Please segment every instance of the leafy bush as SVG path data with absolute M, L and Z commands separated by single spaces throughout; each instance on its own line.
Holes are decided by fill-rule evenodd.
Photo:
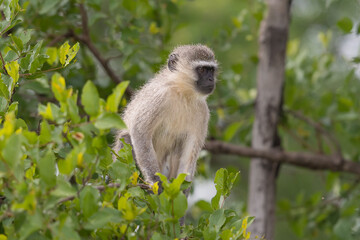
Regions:
M 196 225 L 180 226 L 179 221 L 185 215 L 188 205 L 183 190 L 189 187 L 189 183 L 184 182 L 184 173 L 171 181 L 161 174 L 164 191 L 157 195 L 156 183 L 149 192 L 149 186 L 142 180 L 131 155 L 131 146 L 127 145 L 117 153 L 113 153 L 109 145 L 109 133 L 112 128 L 126 128 L 125 124 L 117 113 L 119 106 L 124 104 L 121 99 L 129 82 L 121 82 L 105 100 L 101 98 L 95 85 L 90 81 L 85 84 L 79 98 L 79 93 L 71 88 L 67 88 L 65 78 L 59 73 L 53 73 L 48 84 L 49 73 L 71 65 L 79 48 L 78 42 L 72 47 L 66 42 L 59 48 L 43 46 L 41 40 L 31 47 L 29 43 L 31 31 L 15 31 L 6 41 L 6 46 L 1 53 L 2 64 L 0 86 L 0 239 L 165 239 L 178 238 L 205 239 L 250 239 L 250 233 L 246 231 L 253 218 L 248 217 L 242 218 L 233 210 L 223 208 L 223 204 L 239 174 L 223 169 L 218 170 L 215 179 L 217 193 L 210 203 L 202 201 L 198 205 L 204 212 Z M 38 107 L 38 114 L 42 117 L 37 131 L 31 131 L 26 122 L 17 116 L 19 106 L 12 98 L 15 91 L 28 84 L 41 88 L 45 85 L 51 87 L 51 95 L 57 100 Z M 6 1 L 4 12 L 7 20 L 1 24 L 1 34 L 6 33 L 19 22 L 14 20 L 18 12 L 22 10 L 16 1 Z M 112 154 L 116 155 L 117 161 L 112 160 Z
M 39 106 L 39 113 L 43 118 L 40 124 L 40 133 L 29 131 L 24 121 L 16 117 L 16 110 L 7 110 L 0 132 L 0 144 L 1 156 L 0 169 L 2 202 L 1 207 L 1 232 L 10 238 L 25 239 L 63 239 L 98 238 L 102 239 L 117 238 L 137 239 L 142 238 L 164 239 L 182 237 L 213 239 L 230 239 L 249 238 L 246 228 L 249 218 L 240 218 L 235 211 L 222 208 L 223 202 L 229 193 L 239 173 L 230 173 L 225 169 L 221 169 L 217 172 L 215 180 L 217 193 L 210 203 L 202 203 L 202 208 L 206 210 L 196 227 L 187 224 L 182 231 L 178 220 L 184 216 L 187 209 L 187 200 L 182 191 L 188 187 L 188 183 L 184 183 L 185 173 L 170 182 L 160 174 L 164 190 L 160 195 L 148 193 L 132 158 L 130 144 L 117 153 L 117 161 L 112 160 L 111 149 L 108 145 L 107 136 L 111 127 L 121 128 L 125 126 L 119 115 L 112 111 L 119 105 L 121 97 L 114 96 L 120 92 L 123 93 L 127 83 L 120 83 L 106 101 L 99 98 L 96 87 L 89 81 L 82 90 L 81 101 L 87 115 L 79 116 L 80 108 L 76 105 L 78 94 L 65 86 L 65 79 L 56 72 L 52 77 L 51 82 L 53 93 L 60 104 L 51 103 Z M 152 191 L 157 192 L 155 184 Z

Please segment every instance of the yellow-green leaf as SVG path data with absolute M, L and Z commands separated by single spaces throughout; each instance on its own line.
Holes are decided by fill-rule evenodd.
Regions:
M 114 89 L 112 94 L 107 98 L 106 105 L 106 109 L 107 111 L 116 112 L 118 111 L 118 108 L 122 97 L 126 89 L 129 84 L 129 81 L 124 81 L 126 82 L 122 82 L 115 87 L 117 88 Z
M 61 64 L 64 65 L 66 62 L 66 56 L 68 53 L 70 48 L 70 44 L 69 46 L 68 42 L 66 42 L 60 47 L 59 52 L 59 59 Z
M 14 62 L 7 63 L 5 66 L 6 70 L 8 73 L 12 78 L 13 79 L 15 84 L 16 84 L 19 78 L 19 65 L 17 61 L 12 61 Z
M 149 27 L 149 32 L 152 34 L 156 34 L 160 32 L 160 28 L 158 28 L 155 22 L 152 22 Z
M 55 73 L 52 77 L 51 84 L 52 92 L 53 92 L 56 99 L 60 102 L 65 101 L 66 99 L 66 92 L 65 94 L 66 87 L 65 80 L 59 73 Z
M 47 47 L 46 54 L 50 57 L 47 60 L 48 64 L 52 65 L 54 64 L 55 66 L 58 62 L 58 52 L 57 48 L 53 47 L 49 47 L 48 49 Z
M 0 234 L 0 240 L 7 240 L 8 239 L 6 235 Z
M 79 43 L 77 43 L 68 51 L 67 56 L 67 58 L 65 64 L 66 67 L 76 55 L 79 50 L 80 46 Z
M 48 101 L 46 108 L 44 105 L 39 105 L 39 106 L 38 110 L 40 115 L 45 119 L 48 119 L 53 121 L 54 119 L 52 111 L 51 105 Z

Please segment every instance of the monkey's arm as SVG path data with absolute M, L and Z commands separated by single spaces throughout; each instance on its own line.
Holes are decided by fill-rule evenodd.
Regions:
M 164 96 L 158 93 L 150 98 L 144 99 L 148 100 L 146 102 L 142 101 L 140 106 L 134 109 L 128 109 L 132 111 L 130 121 L 131 123 L 129 129 L 137 164 L 143 174 L 146 181 L 152 184 L 159 180 L 159 176 L 155 176 L 155 173 L 160 172 L 160 168 L 154 148 L 152 138 L 155 131 L 157 127 L 161 124 L 161 120 L 163 116 L 164 102 Z

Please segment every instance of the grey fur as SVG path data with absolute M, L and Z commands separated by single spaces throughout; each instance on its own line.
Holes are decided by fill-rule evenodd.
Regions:
M 202 94 L 196 90 L 195 85 L 197 78 L 194 68 L 200 64 L 218 67 L 213 51 L 204 45 L 185 45 L 175 48 L 169 56 L 168 63 L 147 83 L 134 95 L 123 114 L 123 118 L 129 130 L 121 130 L 117 132 L 113 151 L 118 152 L 122 147 L 122 143 L 118 140 L 125 137 L 125 141 L 132 144 L 137 164 L 148 183 L 152 184 L 158 180 L 154 173 L 159 172 L 171 179 L 181 173 L 188 173 L 187 180 L 192 181 L 195 171 L 197 158 L 206 138 L 209 116 L 209 112 L 206 101 L 207 95 Z M 175 63 L 172 56 L 176 56 Z

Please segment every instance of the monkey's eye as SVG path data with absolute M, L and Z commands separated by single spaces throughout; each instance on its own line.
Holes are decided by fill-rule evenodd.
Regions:
M 199 73 L 204 73 L 205 70 L 204 67 L 199 67 L 198 70 Z

